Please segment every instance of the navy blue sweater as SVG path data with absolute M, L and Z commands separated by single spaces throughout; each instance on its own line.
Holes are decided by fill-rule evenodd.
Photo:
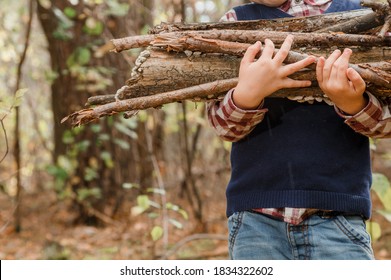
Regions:
M 338 211 L 361 215 L 366 218 L 370 218 L 371 204 L 370 196 L 371 174 L 369 143 L 368 138 L 353 131 L 335 111 L 333 107 L 322 102 L 313 104 L 301 103 L 282 98 L 266 98 L 264 107 L 269 109 L 264 120 L 246 137 L 232 145 L 231 160 L 232 171 L 230 181 L 227 188 L 227 217 L 235 212 L 257 208 L 278 208 L 282 207 L 309 208 Z M 290 16 L 275 8 L 271 8 L 258 4 L 249 4 L 234 8 L 239 20 L 269 19 Z M 327 12 L 331 12 L 360 9 L 359 1 L 345 0 L 334 0 Z

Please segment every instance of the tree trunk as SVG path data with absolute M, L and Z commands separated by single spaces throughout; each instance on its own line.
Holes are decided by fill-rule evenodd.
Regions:
M 52 106 L 54 114 L 54 140 L 55 144 L 54 157 L 56 161 L 63 155 L 69 155 L 77 149 L 75 172 L 70 174 L 67 182 L 72 188 L 74 201 L 79 213 L 78 221 L 86 223 L 97 223 L 97 217 L 90 208 L 112 215 L 123 195 L 122 186 L 123 182 L 134 182 L 138 176 L 136 167 L 132 160 L 133 156 L 132 150 L 137 151 L 137 146 L 135 142 L 116 128 L 115 120 L 107 118 L 99 123 L 99 133 L 92 127 L 86 127 L 77 134 L 76 131 L 69 132 L 67 127 L 60 123 L 61 118 L 73 111 L 79 109 L 87 97 L 101 94 L 108 91 L 113 92 L 123 84 L 129 69 L 129 63 L 121 56 L 111 54 L 98 58 L 90 55 L 86 61 L 86 53 L 93 51 L 91 45 L 100 40 L 104 40 L 139 32 L 150 19 L 149 11 L 152 7 L 143 8 L 143 5 L 152 5 L 152 1 L 144 1 L 137 3 L 137 9 L 129 8 L 129 14 L 123 17 L 112 15 L 104 17 L 96 10 L 92 11 L 95 6 L 87 6 L 83 1 L 79 1 L 77 5 L 70 5 L 69 1 L 59 0 L 53 0 L 50 7 L 38 6 L 38 15 L 47 38 L 52 68 L 58 75 L 52 85 Z M 97 20 L 104 27 L 101 33 L 95 30 L 86 31 L 87 24 L 96 24 Z M 71 61 L 81 62 L 79 68 L 88 73 L 83 76 L 83 72 L 76 72 L 71 67 Z M 64 135 L 76 134 L 71 146 L 64 143 Z M 63 12 L 65 8 L 73 9 L 77 16 L 69 19 Z M 95 19 L 85 14 L 86 10 L 96 15 Z M 92 194 L 84 200 L 80 197 L 83 193 Z M 99 140 L 101 135 L 106 135 L 107 140 Z M 84 149 L 80 148 L 83 142 L 85 144 Z M 93 193 L 97 188 L 99 193 Z M 99 24 L 94 26 L 99 29 Z

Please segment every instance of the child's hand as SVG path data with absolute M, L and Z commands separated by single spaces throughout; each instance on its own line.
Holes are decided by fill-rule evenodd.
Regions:
M 322 90 L 333 102 L 337 107 L 349 115 L 353 115 L 361 111 L 367 105 L 367 101 L 363 95 L 366 88 L 365 82 L 355 69 L 349 68 L 349 60 L 352 53 L 351 49 L 345 49 L 341 55 L 341 51 L 337 50 L 332 53 L 326 61 L 323 57 L 319 58 L 316 69 L 316 73 L 319 86 Z
M 254 61 L 262 47 L 262 43 L 258 42 L 248 48 L 241 62 L 239 73 L 239 82 L 233 94 L 233 100 L 236 105 L 243 109 L 253 109 L 257 108 L 264 98 L 270 95 L 276 91 L 283 88 L 287 88 L 306 87 L 311 85 L 311 81 L 297 80 L 290 79 L 288 76 L 306 67 L 315 61 L 315 57 L 311 56 L 292 64 L 287 65 L 283 65 L 283 62 L 287 56 L 293 41 L 293 35 L 288 35 L 277 54 L 273 57 L 275 48 L 273 42 L 267 39 L 265 41 L 265 46 L 259 59 Z

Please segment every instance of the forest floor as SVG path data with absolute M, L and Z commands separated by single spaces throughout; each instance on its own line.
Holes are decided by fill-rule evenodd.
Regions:
M 25 260 L 48 259 L 108 259 L 117 260 L 126 259 L 130 260 L 141 259 L 145 260 L 152 259 L 158 259 L 166 254 L 165 259 L 228 259 L 227 244 L 225 237 L 227 232 L 224 214 L 224 200 L 220 200 L 220 205 L 215 202 L 211 213 L 220 213 L 215 217 L 210 217 L 209 224 L 203 234 L 199 234 L 199 227 L 193 222 L 185 222 L 183 231 L 170 228 L 170 236 L 169 240 L 171 249 L 163 250 L 162 241 L 153 242 L 149 234 L 152 227 L 151 221 L 144 216 L 129 218 L 122 212 L 123 217 L 118 220 L 126 222 L 98 227 L 73 224 L 74 217 L 70 214 L 68 205 L 58 202 L 51 190 L 41 193 L 25 194 L 23 200 L 22 217 L 22 230 L 17 234 L 12 224 L 12 211 L 13 207 L 9 197 L 0 194 L 0 259 L 21 259 Z M 390 223 L 375 215 L 374 220 L 380 222 L 384 235 L 372 245 L 377 259 L 391 259 L 391 244 Z M 188 238 L 188 242 L 181 242 L 184 238 Z M 127 213 L 131 213 L 129 207 Z M 178 244 L 184 244 L 180 248 Z
M 163 240 L 153 242 L 150 233 L 154 222 L 144 214 L 137 217 L 131 217 L 130 212 L 132 205 L 125 205 L 121 208 L 127 209 L 115 217 L 112 224 L 97 227 L 84 225 L 74 225 L 75 216 L 71 213 L 69 205 L 58 201 L 52 191 L 48 190 L 39 193 L 24 194 L 23 199 L 21 229 L 20 233 L 15 232 L 12 215 L 14 207 L 10 198 L 4 194 L 0 194 L 0 259 L 20 259 L 24 260 L 51 259 L 71 259 L 75 260 L 88 259 L 119 260 L 123 259 L 138 260 L 158 259 L 163 257 L 167 259 L 228 259 L 226 235 L 227 231 L 224 205 L 224 200 L 220 200 L 221 205 L 215 204 L 210 213 L 216 213 L 218 217 L 209 216 L 206 223 L 210 225 L 200 235 L 200 228 L 192 217 L 183 223 L 183 229 L 177 229 L 173 226 L 169 226 L 169 236 L 167 249 L 163 251 Z M 180 247 L 178 246 L 179 242 L 185 238 L 189 239 Z

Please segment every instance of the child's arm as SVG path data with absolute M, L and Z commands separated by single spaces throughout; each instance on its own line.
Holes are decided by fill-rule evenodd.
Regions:
M 353 130 L 369 137 L 380 138 L 391 137 L 391 112 L 390 114 L 391 99 L 387 102 L 382 102 L 369 93 L 365 94 L 366 85 L 365 82 L 357 72 L 348 66 L 350 57 L 353 52 L 349 49 L 345 49 L 342 54 L 338 49 L 332 53 L 326 61 L 323 57 L 318 60 L 316 72 L 319 85 L 322 90 L 334 103 L 338 114 L 346 119 L 345 123 L 349 125 Z

